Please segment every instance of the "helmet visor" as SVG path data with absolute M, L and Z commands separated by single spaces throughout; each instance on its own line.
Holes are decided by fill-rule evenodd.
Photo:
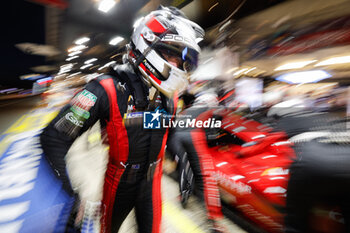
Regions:
M 154 47 L 156 52 L 164 59 L 169 63 L 184 71 L 188 72 L 192 72 L 197 68 L 198 60 L 198 52 L 190 47 L 178 45 L 179 44 L 161 43 L 157 43 Z

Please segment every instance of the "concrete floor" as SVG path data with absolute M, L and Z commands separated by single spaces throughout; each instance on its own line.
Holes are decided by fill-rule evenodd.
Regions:
M 163 174 L 162 185 L 163 211 L 162 228 L 162 232 L 167 233 L 209 233 L 209 226 L 206 221 L 206 215 L 204 207 L 196 197 L 191 197 L 187 206 L 186 209 L 183 209 L 178 199 L 179 192 L 178 189 L 178 184 L 174 180 L 167 176 Z M 131 212 L 127 219 L 123 224 L 121 228 L 120 233 L 137 233 L 137 229 L 134 218 L 134 214 L 135 213 Z M 225 229 L 225 233 L 242 233 L 246 232 L 226 218 L 225 218 L 219 222 Z
M 27 113 L 37 105 L 40 101 L 41 100 L 39 96 L 32 96 L 34 97 L 29 97 L 20 99 L 8 100 L 4 100 L 0 101 L 0 135 L 14 123 L 22 116 Z

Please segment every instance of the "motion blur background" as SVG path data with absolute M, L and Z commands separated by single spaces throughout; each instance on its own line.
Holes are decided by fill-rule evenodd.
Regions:
M 199 67 L 191 77 L 191 84 L 188 92 L 198 97 L 201 92 L 214 89 L 223 105 L 242 115 L 239 111 L 254 113 L 262 109 L 270 111 L 256 120 L 268 124 L 267 117 L 282 116 L 306 110 L 313 113 L 327 113 L 345 121 L 350 113 L 350 1 L 344 0 L 202 0 L 26 0 L 1 1 L 1 7 L 6 13 L 0 30 L 2 34 L 0 68 L 0 163 L 11 152 L 10 148 L 18 138 L 22 139 L 23 133 L 39 130 L 57 113 L 57 109 L 67 103 L 73 94 L 90 80 L 106 73 L 111 65 L 120 63 L 134 25 L 138 19 L 161 5 L 178 7 L 191 19 L 204 28 L 206 32 L 205 38 L 200 43 L 202 50 Z M 0 211 L 0 228 L 17 219 L 31 219 L 27 215 L 15 214 L 13 218 L 3 218 Z M 0 206 L 18 201 L 6 201 L 7 194 L 2 196 L 1 191 L 9 189 L 5 185 L 0 191 Z M 243 232 L 230 221 L 226 221 L 226 225 L 230 232 Z M 29 232 L 22 229 L 20 224 L 10 232 Z M 182 232 L 169 227 L 168 232 Z M 89 140 L 96 141 L 96 136 L 92 136 Z M 230 99 L 224 94 L 231 94 Z M 182 218 L 170 211 L 177 218 Z
M 106 67 L 122 60 L 122 56 L 132 30 L 132 25 L 141 17 L 161 4 L 167 6 L 171 5 L 181 8 L 190 19 L 198 23 L 206 29 L 206 35 L 201 44 L 204 51 L 200 62 L 207 64 L 195 74 L 193 80 L 214 78 L 231 82 L 232 88 L 240 78 L 255 78 L 264 83 L 262 87 L 265 91 L 273 89 L 286 94 L 305 94 L 316 102 L 341 104 L 348 81 L 348 72 L 350 57 L 347 51 L 349 40 L 348 29 L 349 21 L 347 1 L 293 1 L 270 0 L 256 1 L 139 1 L 89 1 L 79 0 L 65 1 L 46 0 L 3 2 L 3 8 L 8 12 L 2 28 L 3 36 L 1 63 L 0 88 L 1 100 L 23 95 L 43 93 L 48 85 L 55 81 L 55 86 L 60 86 L 65 79 L 70 86 L 74 79 L 76 85 L 81 85 L 90 79 L 103 73 Z M 266 95 L 266 99 L 276 97 L 272 95 Z

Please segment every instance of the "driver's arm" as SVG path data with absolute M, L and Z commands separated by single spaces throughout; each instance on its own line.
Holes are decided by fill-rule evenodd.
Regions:
M 86 86 L 82 91 L 78 92 L 70 102 L 70 103 L 63 107 L 57 116 L 57 117 L 52 120 L 42 133 L 40 138 L 43 151 L 48 162 L 55 172 L 55 174 L 63 183 L 63 187 L 69 194 L 73 193 L 66 170 L 66 166 L 65 157 L 70 147 L 73 143 L 75 139 L 92 126 L 100 119 L 102 123 L 107 120 L 109 115 L 109 104 L 107 95 L 103 87 L 95 80 L 86 85 Z

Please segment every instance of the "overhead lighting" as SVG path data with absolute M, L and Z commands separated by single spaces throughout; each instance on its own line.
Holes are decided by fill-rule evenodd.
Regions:
M 113 8 L 116 3 L 114 0 L 103 0 L 99 3 L 98 10 L 99 10 L 105 13 L 106 13 Z
M 77 63 L 67 63 L 68 64 L 61 65 L 60 68 L 72 67 L 75 66 L 73 65 Z
M 65 73 L 67 73 L 72 70 L 68 69 L 66 70 L 60 70 L 57 74 L 57 75 L 61 75 Z
M 308 65 L 317 61 L 318 60 L 309 60 L 305 61 L 295 62 L 287 63 L 276 68 L 275 71 L 283 70 L 294 69 L 302 68 Z
M 59 75 L 70 72 L 72 70 L 70 69 L 63 69 L 59 71 L 58 74 Z
M 116 61 L 112 61 L 107 63 L 106 62 L 105 66 L 109 66 L 115 63 L 116 63 Z
M 86 37 L 82 37 L 82 38 L 77 39 L 74 43 L 78 45 L 84 44 L 85 43 L 91 40 L 89 39 L 91 38 Z
M 74 73 L 66 77 L 66 79 L 70 78 L 76 75 L 81 74 L 81 72 L 78 72 Z
M 252 71 L 258 68 L 256 67 L 252 67 L 254 68 L 251 68 L 245 71 L 244 74 L 247 74 Z
M 228 20 L 227 22 L 222 25 L 219 29 L 220 32 L 226 28 L 231 22 L 232 24 L 232 20 Z
M 80 77 L 80 79 L 84 79 L 86 82 L 90 82 L 89 81 L 102 75 L 104 74 L 98 73 L 93 73 L 91 74 L 90 74 Z
M 87 64 L 80 67 L 81 70 L 91 66 L 94 64 Z
M 334 57 L 320 62 L 315 65 L 316 66 L 321 66 L 337 64 L 350 63 L 350 56 L 342 56 L 340 57 Z
M 88 47 L 84 45 L 77 45 L 68 49 L 68 52 L 73 52 L 82 50 Z
M 65 70 L 70 69 L 74 66 L 67 66 L 63 67 L 60 67 L 60 70 Z
M 248 68 L 244 68 L 240 70 L 239 70 L 232 75 L 236 75 L 234 76 L 239 75 L 248 70 Z
M 118 44 L 119 43 L 124 40 L 124 38 L 119 36 L 116 37 L 111 40 L 110 40 L 109 44 L 114 46 Z
M 84 64 L 88 64 L 93 62 L 99 59 L 93 58 L 91 59 L 90 59 L 84 62 Z
M 108 67 L 113 64 L 117 62 L 116 61 L 112 61 L 107 63 L 106 64 L 98 69 L 99 70 L 101 70 L 107 67 Z
M 313 70 L 311 71 L 295 72 L 284 74 L 276 78 L 276 80 L 289 83 L 292 84 L 314 83 L 325 79 L 329 78 L 332 76 L 330 74 L 322 70 Z
M 58 73 L 59 74 L 67 73 L 67 72 L 71 71 L 72 67 L 73 69 L 74 64 L 73 63 L 69 63 L 67 64 L 62 65 L 61 64 L 60 69 Z
M 226 71 L 226 74 L 228 74 L 232 72 L 237 70 L 238 68 L 239 67 L 234 67 Z
M 70 57 L 66 59 L 66 61 L 70 61 L 79 57 L 80 56 L 72 56 L 74 57 Z
M 82 53 L 82 51 L 74 51 L 76 52 L 69 53 L 68 56 L 73 57 L 71 56 L 76 56 L 78 54 Z

